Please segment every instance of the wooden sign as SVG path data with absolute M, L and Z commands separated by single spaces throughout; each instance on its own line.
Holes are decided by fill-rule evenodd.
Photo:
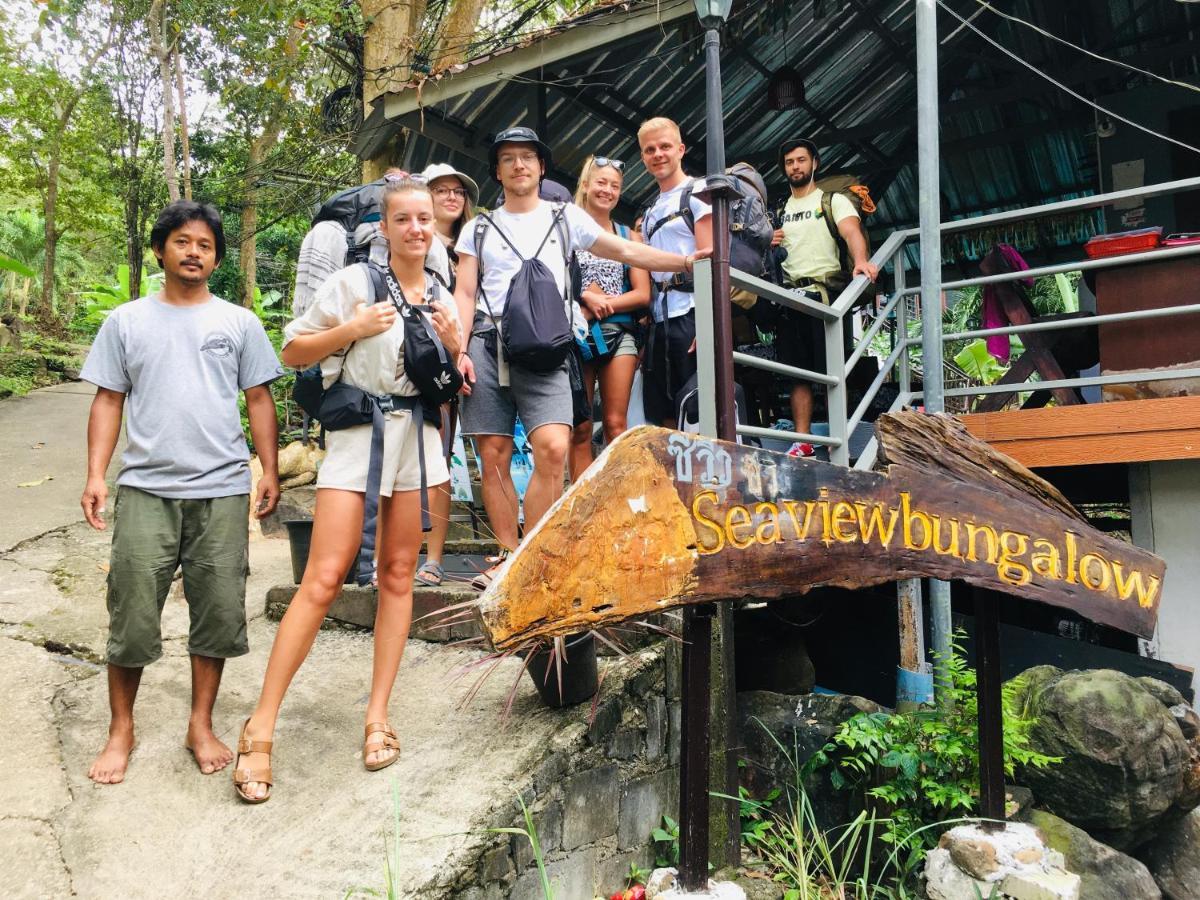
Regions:
M 608 625 L 688 604 L 748 597 L 767 599 L 799 594 L 820 585 L 857 588 L 914 577 L 953 579 L 1070 609 L 1088 619 L 1145 637 L 1153 634 L 1165 565 L 1154 555 L 1090 527 L 1051 485 L 971 436 L 951 417 L 904 413 L 883 417 L 877 425 L 887 472 L 864 472 L 655 427 L 639 427 L 618 438 L 529 534 L 478 603 L 484 629 L 498 650 L 530 640 Z

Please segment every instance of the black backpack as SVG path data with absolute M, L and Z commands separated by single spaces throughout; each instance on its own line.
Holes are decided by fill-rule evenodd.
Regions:
M 768 214 L 767 193 L 765 183 L 759 173 L 747 163 L 739 162 L 725 170 L 732 178 L 738 195 L 731 200 L 729 213 L 730 245 L 730 263 L 732 267 L 754 276 L 774 281 L 771 259 L 771 241 L 774 229 Z M 690 205 L 695 180 L 688 180 L 681 194 L 679 207 L 657 222 L 643 234 L 648 245 L 653 234 L 665 225 L 677 218 L 683 218 L 689 230 L 694 234 L 695 230 L 694 214 Z M 654 204 L 650 203 L 643 211 L 643 217 Z
M 511 364 L 532 372 L 543 373 L 556 370 L 565 362 L 575 340 L 567 310 L 567 297 L 550 270 L 538 257 L 547 240 L 558 231 L 564 262 L 564 285 L 569 287 L 570 234 L 565 222 L 564 204 L 555 202 L 551 226 L 531 258 L 526 259 L 499 226 L 486 214 L 481 214 L 475 226 L 474 243 L 476 258 L 479 262 L 478 294 L 484 301 L 489 316 L 499 329 L 499 337 L 507 358 Z M 522 262 L 521 266 L 510 282 L 506 304 L 497 324 L 483 286 L 482 255 L 484 239 L 489 226 L 495 229 Z
M 358 226 L 366 222 L 379 222 L 381 218 L 381 200 L 387 179 L 378 180 L 342 191 L 327 199 L 315 210 L 311 225 L 326 221 L 338 224 L 346 233 L 347 251 L 346 265 L 367 261 L 371 244 L 356 245 L 355 238 Z

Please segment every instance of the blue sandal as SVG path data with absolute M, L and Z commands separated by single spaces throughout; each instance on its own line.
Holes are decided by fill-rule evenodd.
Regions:
M 445 577 L 445 572 L 443 567 L 439 562 L 428 560 L 420 566 L 415 575 L 415 581 L 422 585 L 433 587 L 439 587 L 444 583 Z

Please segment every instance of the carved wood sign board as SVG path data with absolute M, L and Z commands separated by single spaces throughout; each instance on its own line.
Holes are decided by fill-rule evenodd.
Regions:
M 749 597 L 768 599 L 797 594 L 819 585 L 858 588 L 913 577 L 953 579 L 1070 609 L 1093 621 L 1147 637 L 1153 635 L 1165 564 L 1152 554 L 1091 528 L 1049 484 L 971 437 L 952 419 L 913 413 L 884 417 L 877 429 L 890 465 L 885 473 L 858 471 L 656 427 L 642 426 L 619 437 L 526 538 L 478 603 L 484 630 L 498 650 L 530 640 L 613 624 L 686 604 Z

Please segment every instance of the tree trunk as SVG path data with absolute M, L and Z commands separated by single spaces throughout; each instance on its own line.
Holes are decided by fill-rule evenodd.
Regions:
M 171 69 L 171 51 L 167 33 L 165 0 L 153 0 L 148 17 L 148 28 L 150 49 L 159 66 L 163 105 L 162 137 L 163 143 L 163 169 L 170 199 L 173 203 L 180 198 L 180 192 L 175 153 L 174 87 Z
M 262 134 L 251 141 L 246 174 L 243 181 L 243 210 L 241 220 L 241 236 L 239 244 L 239 265 L 243 289 L 242 304 L 248 308 L 253 308 L 257 274 L 256 255 L 256 238 L 259 194 L 258 179 L 262 177 L 262 163 L 278 141 L 280 130 L 278 119 L 274 118 L 270 121 Z
M 132 170 L 126 180 L 125 215 L 127 254 L 127 262 L 129 269 L 129 291 L 131 300 L 139 298 L 140 292 L 144 250 L 141 225 L 140 203 L 141 180 L 135 164 L 128 167 Z
M 427 0 L 361 0 L 362 14 L 367 24 L 364 40 L 364 78 L 363 91 L 364 113 L 369 114 L 376 99 L 389 92 L 401 89 L 410 79 L 409 67 L 415 45 L 413 33 L 424 14 Z
M 479 20 L 486 4 L 485 0 L 454 0 L 446 19 L 432 64 L 433 72 L 439 72 L 466 59 L 470 43 L 476 32 Z
M 178 115 L 181 146 L 183 189 L 183 195 L 185 199 L 192 200 L 192 192 L 190 158 L 190 144 L 189 129 L 186 106 L 186 97 L 182 55 L 177 47 L 174 54 L 174 66 L 178 105 Z
M 56 216 L 61 150 L 60 133 L 52 140 L 47 169 L 47 184 L 43 202 L 43 212 L 45 235 L 41 297 L 41 307 L 47 312 L 53 312 L 57 244 L 61 233 L 56 227 Z M 22 315 L 26 312 L 23 304 Z

